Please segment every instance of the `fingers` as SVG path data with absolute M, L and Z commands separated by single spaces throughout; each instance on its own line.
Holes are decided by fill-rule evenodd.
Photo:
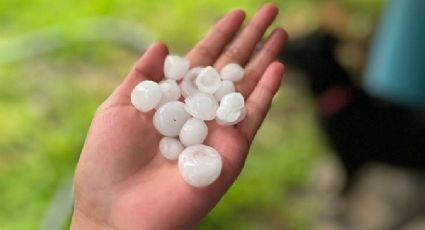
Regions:
M 163 75 L 163 65 L 165 58 L 168 54 L 168 49 L 164 44 L 158 43 L 154 43 L 144 54 L 136 63 L 133 68 L 130 72 L 127 77 L 123 82 L 119 89 L 124 93 L 129 95 L 135 86 L 143 80 L 147 80 L 160 81 Z
M 215 61 L 224 48 L 231 40 L 240 28 L 243 21 L 245 17 L 245 13 L 240 10 L 235 10 L 225 16 L 218 22 L 216 24 L 203 40 L 202 40 L 188 53 L 186 57 L 190 60 L 192 66 L 203 66 L 212 65 Z
M 282 64 L 278 62 L 274 62 L 268 66 L 265 72 L 262 76 L 255 88 L 246 101 L 247 115 L 245 119 L 240 123 L 237 126 L 246 137 L 251 142 L 265 117 L 268 111 L 272 101 L 273 97 L 279 88 L 283 75 L 284 68 Z
M 237 91 L 242 93 L 246 99 L 254 89 L 261 77 L 264 72 L 270 64 L 275 60 L 277 56 L 280 52 L 283 46 L 287 39 L 287 34 L 285 30 L 281 29 L 276 29 L 269 37 L 265 44 L 258 53 L 247 65 L 245 69 L 245 76 L 243 81 L 237 83 L 236 86 Z
M 278 8 L 271 4 L 267 4 L 263 7 L 262 7 L 252 20 L 236 38 L 228 48 L 224 52 L 219 58 L 215 65 L 215 67 L 219 69 L 226 64 L 231 63 L 237 63 L 244 66 L 249 59 L 258 42 L 260 41 L 264 33 L 274 20 L 278 13 Z

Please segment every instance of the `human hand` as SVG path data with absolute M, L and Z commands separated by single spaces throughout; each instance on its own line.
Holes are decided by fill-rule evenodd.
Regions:
M 124 81 L 98 109 L 90 127 L 75 174 L 75 198 L 72 229 L 192 229 L 216 204 L 236 179 L 243 167 L 251 143 L 269 108 L 272 99 L 279 87 L 283 73 L 283 65 L 274 61 L 287 37 L 286 32 L 282 29 L 275 29 L 257 54 L 252 57 L 258 43 L 278 13 L 278 8 L 268 3 L 260 10 L 249 24 L 237 35 L 245 16 L 244 11 L 236 10 L 223 17 L 213 28 L 187 55 L 192 66 L 203 66 L 212 65 L 218 69 L 229 63 L 238 63 L 245 67 L 246 74 L 244 80 L 236 84 L 237 91 L 241 92 L 246 99 L 247 117 L 236 126 L 220 126 L 213 122 L 207 122 L 209 133 L 204 143 L 216 149 L 222 155 L 223 165 L 220 177 L 210 186 L 203 188 L 195 188 L 187 184 L 180 176 L 176 162 L 169 161 L 159 154 L 158 145 L 161 136 L 157 133 L 152 124 L 153 112 L 141 113 L 133 107 L 130 101 L 130 95 L 135 85 L 144 80 L 160 81 L 162 77 L 164 59 L 168 53 L 167 48 L 161 44 L 154 44 L 136 64 Z

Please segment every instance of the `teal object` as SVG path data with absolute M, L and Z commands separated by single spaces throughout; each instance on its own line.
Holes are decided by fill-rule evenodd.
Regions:
M 381 26 L 378 30 L 374 41 L 366 70 L 365 83 L 366 90 L 373 95 L 404 105 L 417 108 L 425 108 L 425 0 L 390 0 L 387 11 L 383 15 Z

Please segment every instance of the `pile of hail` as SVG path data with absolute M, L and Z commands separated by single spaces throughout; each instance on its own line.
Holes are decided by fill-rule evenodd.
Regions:
M 233 63 L 226 65 L 219 72 L 211 66 L 190 68 L 189 61 L 179 56 L 168 55 L 164 63 L 164 73 L 165 79 L 158 83 L 148 80 L 140 82 L 134 89 L 131 95 L 131 102 L 136 109 L 142 112 L 146 112 L 156 109 L 153 119 L 154 128 L 163 136 L 159 143 L 159 151 L 166 158 L 170 160 L 178 160 L 178 168 L 184 180 L 189 184 L 196 187 L 204 187 L 210 185 L 219 177 L 222 167 L 222 159 L 219 153 L 212 147 L 202 144 L 208 135 L 208 128 L 205 122 L 214 120 L 221 126 L 234 125 L 243 120 L 246 115 L 245 101 L 243 95 L 235 91 L 235 82 L 241 80 L 244 76 L 244 70 L 240 65 Z

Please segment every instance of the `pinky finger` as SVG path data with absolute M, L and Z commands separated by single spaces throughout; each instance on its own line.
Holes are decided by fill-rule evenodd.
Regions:
M 246 101 L 247 115 L 245 119 L 240 123 L 237 126 L 249 141 L 251 142 L 264 119 L 270 107 L 273 98 L 280 86 L 281 81 L 283 76 L 284 68 L 283 64 L 279 62 L 274 62 L 269 65 L 251 94 Z

